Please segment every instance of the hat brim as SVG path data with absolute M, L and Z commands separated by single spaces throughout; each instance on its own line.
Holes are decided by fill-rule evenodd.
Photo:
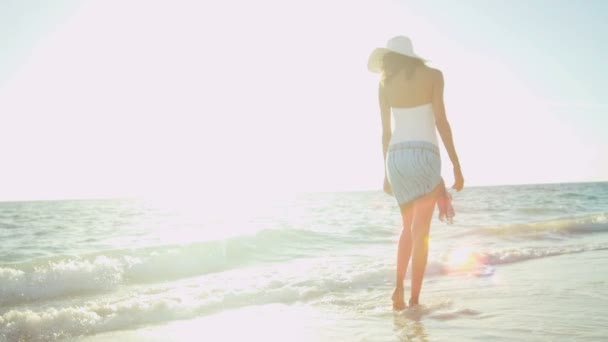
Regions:
M 375 73 L 380 73 L 382 70 L 382 62 L 385 55 L 390 52 L 401 54 L 401 53 L 385 48 L 377 48 L 373 50 L 368 59 L 368 71 Z M 419 59 L 425 62 L 429 61 L 415 54 L 409 55 L 402 54 L 405 56 Z

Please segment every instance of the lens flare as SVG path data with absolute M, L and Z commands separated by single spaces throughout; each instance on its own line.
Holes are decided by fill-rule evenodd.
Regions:
M 448 258 L 447 263 L 450 267 L 457 268 L 461 268 L 473 262 L 474 262 L 474 258 L 473 251 L 472 247 L 468 246 L 464 247 L 461 247 L 454 250 L 449 254 Z
M 451 251 L 446 260 L 446 272 L 455 274 L 462 273 L 476 275 L 486 274 L 488 265 L 486 265 L 484 255 L 476 252 L 474 246 L 462 246 Z

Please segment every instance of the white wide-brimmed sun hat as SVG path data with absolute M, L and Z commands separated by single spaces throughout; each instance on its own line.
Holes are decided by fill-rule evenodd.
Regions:
M 410 57 L 417 58 L 425 61 L 427 60 L 423 58 L 414 53 L 413 46 L 411 41 L 409 37 L 403 36 L 397 36 L 392 38 L 387 41 L 386 48 L 376 48 L 371 54 L 368 60 L 368 70 L 375 73 L 381 73 L 382 62 L 384 57 L 387 53 L 392 52 Z

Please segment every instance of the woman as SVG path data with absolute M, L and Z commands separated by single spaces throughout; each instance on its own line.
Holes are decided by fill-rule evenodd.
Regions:
M 379 99 L 383 136 L 383 151 L 385 166 L 384 191 L 394 195 L 400 207 L 403 225 L 397 253 L 396 286 L 392 296 L 393 308 L 399 310 L 405 308 L 403 283 L 410 258 L 412 258 L 411 292 L 409 302 L 410 306 L 417 305 L 428 258 L 428 238 L 431 219 L 439 196 L 448 196 L 441 175 L 441 163 L 435 127 L 436 127 L 452 162 L 455 182 L 453 188 L 459 192 L 463 187 L 464 180 L 453 141 L 451 129 L 446 116 L 443 98 L 443 76 L 440 70 L 434 69 L 425 65 L 425 61 L 414 53 L 410 39 L 399 35 L 389 40 L 386 48 L 379 48 L 373 51 L 368 61 L 368 69 L 373 72 L 380 72 L 382 76 L 379 88 Z M 395 123 L 395 129 L 391 132 L 391 112 Z

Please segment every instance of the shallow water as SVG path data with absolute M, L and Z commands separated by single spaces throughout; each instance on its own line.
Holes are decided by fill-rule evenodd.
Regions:
M 193 323 L 216 327 L 197 331 L 200 338 L 239 336 L 217 325 L 225 318 L 268 313 L 278 325 L 290 326 L 294 317 L 307 317 L 307 325 L 298 328 L 304 340 L 390 340 L 462 338 L 483 340 L 513 336 L 548 336 L 591 340 L 606 333 L 608 275 L 602 269 L 608 250 L 608 182 L 471 188 L 453 195 L 456 212 L 455 225 L 449 226 L 434 219 L 431 231 L 431 251 L 422 298 L 426 306 L 397 314 L 391 312 L 389 298 L 393 282 L 395 250 L 400 228 L 400 215 L 393 199 L 380 192 L 316 193 L 256 202 L 238 210 L 223 200 L 168 199 L 157 201 L 131 199 L 0 203 L 0 341 L 28 340 L 40 341 L 111 336 L 115 334 L 168 334 L 168 339 L 191 338 L 166 333 L 176 326 Z M 581 302 L 572 301 L 572 292 L 578 292 L 588 298 Z M 367 327 L 383 333 L 376 335 L 366 332 Z M 561 322 L 560 328 L 544 321 Z M 536 328 L 524 324 L 534 320 Z M 510 316 L 509 324 L 500 321 Z M 572 269 L 562 269 L 564 262 Z

